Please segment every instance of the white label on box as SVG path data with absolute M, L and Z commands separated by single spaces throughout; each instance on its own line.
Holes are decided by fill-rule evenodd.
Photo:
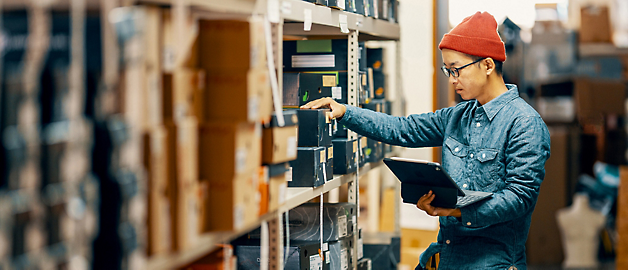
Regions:
M 342 98 L 342 87 L 332 87 L 332 98 L 337 100 Z
M 330 264 L 331 261 L 330 256 L 330 251 L 328 251 L 324 253 L 325 255 L 325 260 L 326 262 L 324 263 L 329 264 Z
M 335 55 L 331 54 L 324 54 L 322 55 L 293 55 L 291 58 L 291 63 L 293 68 L 331 68 L 335 67 Z
M 166 71 L 171 71 L 174 69 L 175 63 L 175 55 L 173 47 L 169 47 L 165 46 L 163 50 L 163 70 Z
M 322 247 L 322 251 L 327 251 L 329 250 L 329 246 L 328 243 L 323 243 Z
M 235 163 L 235 167 L 236 173 L 243 173 L 246 168 L 247 153 L 247 149 L 242 147 L 237 149 L 236 148 Z
M 323 177 L 325 182 L 327 182 L 327 177 L 326 173 L 327 175 L 326 170 L 326 166 L 323 166 Z M 324 161 L 323 163 L 325 163 Z
M 340 238 L 347 236 L 348 232 L 347 231 L 347 217 L 344 215 L 342 215 L 338 217 L 338 233 Z
M 345 270 L 348 269 L 348 252 L 346 248 L 342 249 L 341 252 L 340 257 L 341 261 L 341 269 Z
M 257 97 L 252 97 L 248 98 L 248 103 L 247 108 L 248 112 L 247 116 L 249 121 L 252 122 L 256 122 L 257 119 L 258 121 L 259 111 L 259 98 Z
M 244 207 L 241 205 L 239 204 L 234 207 L 234 211 L 233 216 L 234 220 L 233 221 L 235 229 L 241 229 L 244 224 L 244 212 L 245 214 Z
M 337 3 L 339 8 L 343 10 L 345 10 L 346 9 L 345 2 L 344 0 L 338 0 Z
M 279 195 L 278 201 L 279 205 L 282 205 L 285 201 L 287 190 L 287 183 L 283 182 L 285 183 L 280 184 L 279 188 L 278 197 Z
M 281 10 L 283 14 L 287 14 L 287 15 L 291 14 L 292 10 L 292 8 L 291 3 L 287 1 L 283 1 L 282 5 Z
M 363 258 L 363 253 L 364 255 L 363 248 L 363 240 L 364 239 L 360 238 L 358 240 L 358 245 L 357 250 L 358 248 L 357 254 L 358 252 L 358 258 L 357 258 L 358 260 L 362 258 Z
M 290 158 L 296 158 L 297 154 L 297 138 L 296 136 L 292 136 L 287 138 L 287 157 Z
M 345 34 L 349 33 L 347 18 L 347 15 L 343 14 L 339 14 L 339 24 L 341 32 Z
M 321 256 L 317 254 L 309 257 L 310 263 L 310 270 L 322 270 L 322 262 L 320 257 Z
M 291 166 L 285 174 L 286 180 L 287 182 L 291 182 L 293 178 L 293 169 Z

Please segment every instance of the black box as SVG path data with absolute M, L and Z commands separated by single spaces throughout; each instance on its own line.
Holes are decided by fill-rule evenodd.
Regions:
M 337 241 L 342 238 L 351 237 L 355 228 L 356 223 L 354 221 L 357 212 L 355 204 L 349 203 L 325 203 L 323 209 L 323 242 Z M 289 211 L 290 240 L 307 241 L 318 241 L 320 238 L 320 203 L 306 203 Z
M 327 6 L 331 7 L 332 8 L 341 10 L 345 10 L 347 6 L 346 4 L 346 0 L 327 0 Z
M 359 260 L 357 266 L 357 270 L 372 270 L 372 262 L 370 258 L 364 258 Z
M 333 178 L 333 174 L 335 174 L 334 161 L 334 149 L 333 144 L 329 146 L 326 149 L 327 160 L 325 162 L 326 170 L 325 174 L 326 178 L 326 181 L 331 181 Z
M 367 54 L 367 49 L 364 42 L 360 42 L 358 43 L 359 51 L 359 56 L 358 60 L 359 66 L 359 71 L 366 72 L 367 70 L 368 65 Z
M 330 97 L 339 103 L 346 104 L 348 103 L 348 83 L 347 72 L 333 72 L 305 72 L 299 73 L 299 81 L 298 85 L 299 91 L 299 105 L 303 105 L 311 101 L 326 97 Z M 293 92 L 293 88 L 288 91 Z
M 329 256 L 329 268 L 332 269 L 346 270 L 353 269 L 353 259 L 351 255 L 354 252 L 352 251 L 353 245 L 353 238 L 346 238 L 338 241 L 328 242 L 329 250 L 325 255 L 325 261 Z
M 368 147 L 368 138 L 364 136 L 360 135 L 358 137 L 358 144 L 360 149 L 359 154 L 359 167 L 360 167 L 364 166 L 368 161 L 368 157 L 370 157 L 366 155 Z M 370 153 L 373 150 L 369 150 L 369 155 Z
M 301 104 L 299 100 L 299 83 L 300 73 L 283 73 L 283 108 L 298 108 Z
M 307 109 L 303 110 L 298 110 L 297 112 L 299 124 L 298 133 L 298 146 L 303 147 L 328 146 L 332 144 L 331 141 L 332 133 L 331 120 L 328 119 L 326 114 L 331 111 L 328 109 Z
M 334 128 L 333 129 L 333 137 L 334 139 L 339 138 L 347 138 L 348 136 L 348 130 L 345 126 L 341 124 L 336 122 L 336 124 Z
M 384 112 L 386 108 L 386 100 L 380 99 L 372 99 L 368 104 L 364 104 L 363 107 L 363 108 L 371 110 L 378 112 Z
M 372 261 L 372 268 L 380 270 L 397 269 L 397 265 L 400 261 L 400 238 L 395 236 L 391 237 L 387 234 L 380 234 L 378 233 L 375 238 L 371 237 L 365 238 L 364 251 L 364 258 L 370 258 Z
M 327 157 L 326 151 L 326 147 L 297 147 L 297 159 L 289 162 L 292 168 L 292 180 L 288 182 L 288 187 L 317 187 L 323 185 L 326 181 L 325 175 L 326 173 L 325 163 L 321 162 Z
M 366 53 L 367 55 L 367 66 L 368 68 L 372 68 L 374 73 L 377 72 L 383 72 L 384 63 L 383 60 L 383 49 L 381 48 L 368 48 Z
M 366 15 L 365 2 L 368 0 L 354 0 L 355 6 L 355 13 L 363 15 Z
M 383 73 L 379 72 L 373 72 L 373 80 L 374 98 L 377 99 L 383 99 L 386 97 L 386 93 L 385 76 Z
M 377 0 L 378 8 L 378 19 L 387 20 L 389 19 L 390 15 L 389 9 L 390 7 L 390 0 Z
M 287 72 L 318 71 L 348 71 L 348 43 L 346 39 L 335 39 L 333 40 L 310 40 L 288 41 L 284 41 L 283 47 L 284 51 L 283 63 L 284 67 L 282 71 Z
M 328 269 L 330 268 L 325 268 L 319 255 L 318 251 L 320 248 L 320 242 L 315 242 L 291 243 L 291 244 L 288 248 L 284 247 L 284 252 L 288 254 L 287 260 L 285 262 L 285 269 L 310 269 L 311 264 L 318 263 L 323 264 L 323 269 Z M 242 270 L 256 270 L 260 269 L 260 261 L 261 253 L 259 244 L 257 245 L 236 245 L 234 248 L 235 255 L 237 258 L 237 269 Z
M 367 138 L 367 147 L 365 150 L 366 161 L 371 163 L 376 162 L 383 160 L 384 156 L 384 150 L 383 143 L 379 141 L 374 140 L 370 138 Z
M 365 0 L 365 4 L 366 16 L 370 17 L 377 18 L 377 14 L 375 11 L 375 5 L 374 0 Z
M 334 147 L 334 173 L 339 174 L 346 174 L 355 172 L 357 167 L 356 161 L 355 157 L 358 150 L 358 140 L 340 139 L 334 139 L 332 140 Z

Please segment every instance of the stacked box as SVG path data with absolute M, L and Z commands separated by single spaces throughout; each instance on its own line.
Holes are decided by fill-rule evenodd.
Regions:
M 284 265 L 284 269 L 320 269 L 325 270 L 329 269 L 329 263 L 324 262 L 320 256 L 318 251 L 321 249 L 320 242 L 303 242 L 297 243 L 291 242 L 290 247 L 284 247 L 284 254 L 288 253 Z M 259 243 L 252 244 L 248 243 L 244 245 L 235 245 L 235 254 L 237 258 L 237 269 L 248 270 L 260 269 L 260 261 L 261 253 Z
M 297 159 L 289 163 L 292 168 L 292 178 L 288 183 L 288 187 L 317 187 L 322 185 L 327 181 L 328 174 L 333 172 L 327 172 L 326 162 L 327 160 L 327 151 L 326 147 L 298 147 Z
M 358 140 L 340 139 L 334 139 L 332 140 L 334 147 L 334 173 L 339 174 L 346 174 L 355 172 L 358 166 L 356 163 L 356 154 L 359 149 L 358 144 Z
M 289 164 L 287 163 L 283 163 L 279 164 L 267 165 L 269 178 L 268 183 L 268 211 L 273 211 L 277 209 L 284 204 L 286 197 L 287 190 L 288 184 L 288 180 L 291 179 L 292 175 Z
M 355 219 L 357 210 L 354 203 L 325 203 L 323 209 L 323 241 L 326 242 L 338 241 L 338 240 L 352 236 L 356 225 Z M 289 213 L 290 239 L 298 241 L 315 241 L 320 239 L 320 205 L 317 203 L 307 203 L 293 209 Z
M 331 122 L 326 115 L 331 111 L 328 109 L 317 109 L 315 110 L 298 110 L 299 127 L 298 146 L 303 147 L 328 146 L 332 144 L 331 137 L 333 136 L 332 132 Z
M 293 110 L 283 111 L 284 121 L 285 121 L 284 126 L 279 126 L 277 116 L 273 113 L 270 124 L 266 127 L 264 127 L 262 137 L 262 164 L 275 164 L 287 162 L 294 160 L 297 156 L 298 120 L 297 111 Z

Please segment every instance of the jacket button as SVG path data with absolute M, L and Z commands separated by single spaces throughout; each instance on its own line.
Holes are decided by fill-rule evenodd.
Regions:
M 467 222 L 467 225 L 470 226 L 471 226 L 472 223 L 471 222 Z
M 457 147 L 453 150 L 456 152 L 460 151 L 459 150 L 459 148 Z
M 450 240 L 446 240 L 446 244 L 450 244 L 452 242 Z

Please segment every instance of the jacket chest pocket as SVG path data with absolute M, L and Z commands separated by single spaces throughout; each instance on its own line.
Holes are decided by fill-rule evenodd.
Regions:
M 477 172 L 479 173 L 478 178 L 476 182 L 476 186 L 478 190 L 490 192 L 494 192 L 499 188 L 499 184 L 503 182 L 502 178 L 503 174 L 503 164 L 500 163 L 498 159 L 498 150 L 492 149 L 486 148 L 488 149 L 479 149 L 474 157 L 477 161 Z
M 463 176 L 463 171 L 466 166 L 466 162 L 465 158 L 467 157 L 469 148 L 467 145 L 463 144 L 452 138 L 448 137 L 444 142 L 443 153 L 443 161 L 447 163 L 448 173 L 454 180 L 461 179 Z

